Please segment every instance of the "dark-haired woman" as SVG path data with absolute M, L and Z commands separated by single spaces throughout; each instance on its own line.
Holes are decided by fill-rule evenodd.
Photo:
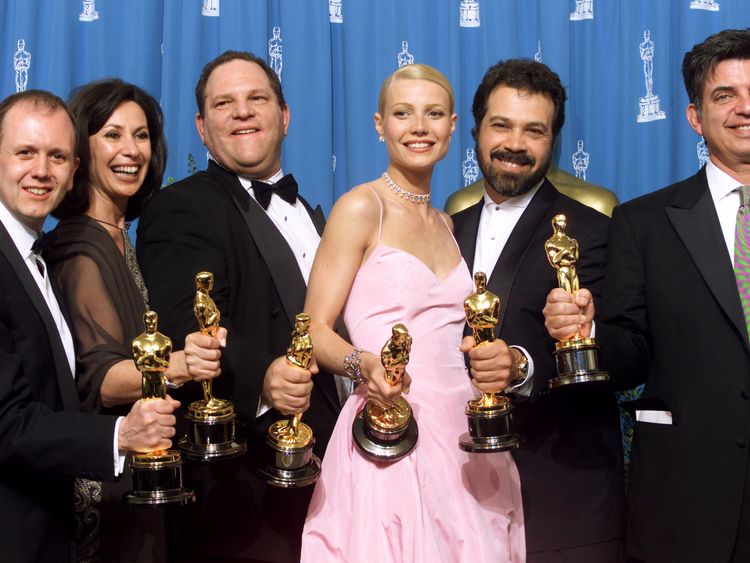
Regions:
M 141 376 L 132 359 L 131 340 L 144 331 L 143 314 L 148 306 L 148 296 L 127 231 L 127 222 L 138 217 L 144 205 L 160 187 L 166 158 L 161 111 L 157 102 L 141 88 L 117 79 L 89 83 L 75 91 L 68 103 L 77 127 L 79 164 L 72 189 L 54 213 L 62 221 L 44 240 L 45 259 L 62 291 L 63 300 L 70 314 L 76 349 L 76 380 L 83 409 L 92 412 L 125 410 L 141 396 Z M 79 516 L 79 558 L 95 557 L 96 546 L 94 524 L 101 522 L 101 560 L 132 561 L 160 560 L 164 558 L 160 517 L 122 516 L 119 495 L 128 486 L 127 479 L 103 494 L 101 515 L 96 511 L 97 483 L 85 482 L 76 499 Z M 189 381 L 215 377 L 219 371 L 220 342 L 226 334 L 223 330 L 217 339 L 197 333 L 187 336 L 184 351 L 173 352 L 166 377 L 171 388 Z

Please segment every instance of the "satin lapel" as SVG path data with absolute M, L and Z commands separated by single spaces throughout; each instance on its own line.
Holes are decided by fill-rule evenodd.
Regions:
M 0 249 L 8 260 L 20 283 L 42 319 L 47 332 L 52 351 L 62 402 L 66 410 L 80 410 L 80 405 L 73 375 L 70 370 L 66 354 L 56 325 L 43 296 L 11 238 L 4 226 L 0 222 Z
M 466 210 L 454 216 L 454 222 L 455 238 L 457 242 L 461 253 L 470 271 L 473 272 L 473 262 L 475 257 L 476 243 L 481 212 L 484 204 L 484 198 L 477 203 Z M 460 216 L 459 220 L 455 219 Z
M 725 248 L 725 243 L 714 204 L 705 178 L 705 174 L 702 170 L 692 182 L 684 186 L 676 196 L 672 205 L 664 209 L 678 236 L 684 245 L 709 288 L 722 309 L 748 345 L 748 335 L 731 261 L 725 252 L 716 250 Z
M 293 327 L 295 315 L 303 311 L 306 286 L 295 257 L 286 241 L 267 214 L 252 198 L 242 186 L 236 176 L 211 163 L 210 171 L 222 176 L 219 183 L 227 192 L 242 216 L 247 227 L 268 268 L 290 323 Z
M 319 205 L 313 210 L 309 203 L 302 197 L 298 195 L 298 199 L 304 206 L 308 212 L 315 228 L 318 233 L 318 235 L 322 237 L 325 224 L 325 218 L 321 206 Z
M 533 247 L 531 243 L 539 229 L 543 227 L 543 223 L 549 212 L 552 204 L 557 196 L 558 192 L 549 181 L 545 180 L 522 214 L 507 241 L 488 280 L 488 289 L 499 296 L 502 304 L 501 310 L 500 327 L 502 325 L 510 292 L 519 267 L 528 251 L 544 253 L 543 247 Z

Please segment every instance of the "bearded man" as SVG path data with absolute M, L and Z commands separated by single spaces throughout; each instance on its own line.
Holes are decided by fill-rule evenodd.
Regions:
M 555 140 L 564 122 L 565 91 L 557 74 L 544 64 L 528 60 L 506 60 L 489 68 L 473 99 L 475 150 L 485 181 L 484 197 L 478 203 L 454 215 L 455 235 L 465 259 L 474 272 L 486 272 L 489 290 L 501 297 L 502 306 L 498 337 L 505 343 L 520 379 L 510 390 L 516 396 L 515 425 L 522 438 L 520 448 L 513 453 L 521 476 L 528 563 L 561 561 L 606 563 L 623 561 L 623 469 L 618 410 L 613 392 L 608 387 L 581 385 L 548 393 L 548 381 L 557 376 L 553 355 L 555 341 L 549 337 L 542 312 L 547 294 L 558 285 L 556 272 L 548 263 L 544 243 L 552 235 L 551 221 L 557 214 L 565 214 L 568 224 L 567 234 L 578 241 L 580 257 L 576 266 L 580 281 L 597 299 L 603 276 L 609 218 L 558 192 L 545 176 L 550 166 Z

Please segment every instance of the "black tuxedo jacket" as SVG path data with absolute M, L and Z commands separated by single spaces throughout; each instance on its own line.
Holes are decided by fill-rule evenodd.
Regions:
M 548 380 L 556 376 L 553 354 L 555 344 L 546 331 L 542 312 L 548 293 L 557 286 L 556 272 L 547 261 L 544 245 L 553 232 L 551 222 L 556 213 L 565 213 L 568 220 L 568 234 L 579 241 L 580 257 L 577 269 L 581 284 L 598 297 L 604 270 L 608 218 L 558 192 L 546 179 L 516 224 L 492 272 L 488 272 L 488 289 L 500 297 L 502 305 L 498 336 L 508 344 L 524 347 L 534 361 L 533 391 L 529 401 L 517 401 L 513 419 L 522 438 L 521 448 L 513 453 L 521 478 L 525 520 L 527 551 L 532 552 L 554 550 L 600 542 L 622 536 L 623 491 L 622 456 L 618 409 L 612 390 L 600 387 L 547 391 Z M 453 216 L 456 238 L 469 268 L 473 266 L 480 215 L 484 204 L 483 198 L 479 203 Z
M 645 561 L 729 561 L 735 541 L 746 481 L 750 432 L 750 348 L 734 274 L 703 169 L 689 179 L 627 203 L 615 210 L 609 245 L 610 256 L 597 327 L 603 362 L 624 387 L 646 382 L 637 408 L 672 412 L 672 425 L 636 421 L 630 475 L 628 531 L 628 552 Z
M 255 419 L 266 369 L 275 358 L 284 355 L 290 340 L 295 315 L 303 310 L 306 286 L 290 247 L 261 207 L 249 195 L 236 176 L 210 160 L 208 169 L 162 190 L 147 207 L 139 222 L 137 244 L 138 257 L 149 292 L 151 308 L 159 314 L 159 327 L 179 348 L 187 334 L 198 329 L 193 312 L 196 273 L 203 270 L 213 272 L 215 280 L 212 296 L 221 312 L 221 324 L 228 329 L 227 346 L 222 355 L 222 374 L 214 381 L 215 396 L 233 401 L 248 434 L 248 453 L 237 461 L 218 461 L 207 464 L 187 464 L 186 476 L 190 485 L 195 487 L 199 502 L 182 514 L 187 515 L 180 544 L 188 546 L 193 554 L 255 558 L 266 561 L 289 561 L 298 558 L 302 528 L 312 487 L 295 490 L 282 490 L 267 486 L 254 472 L 254 466 L 259 463 L 267 427 L 282 416 L 275 410 Z M 315 451 L 321 458 L 341 408 L 332 375 L 322 372 L 315 376 L 310 408 L 303 418 L 314 430 L 316 440 Z M 192 401 L 203 397 L 200 385 L 188 384 L 173 395 L 183 402 L 183 410 Z M 319 232 L 323 230 L 323 216 L 320 207 L 314 211 L 305 203 Z
M 80 414 L 76 388 L 57 329 L 43 296 L 4 226 L 0 223 L 0 367 L 0 553 L 6 562 L 74 561 L 74 535 L 72 474 L 104 481 L 114 479 L 113 444 L 115 417 Z

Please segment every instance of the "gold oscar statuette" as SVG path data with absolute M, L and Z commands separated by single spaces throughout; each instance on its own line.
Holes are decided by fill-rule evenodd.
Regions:
M 605 382 L 610 379 L 606 371 L 599 369 L 598 356 L 598 346 L 594 338 L 583 338 L 578 329 L 572 336 L 556 343 L 555 350 L 557 377 L 548 381 L 550 389 L 576 384 L 599 382 Z M 579 257 L 579 248 L 577 240 L 566 235 L 567 219 L 564 214 L 557 214 L 552 220 L 553 235 L 545 242 L 545 252 L 551 266 L 556 270 L 558 286 L 573 295 L 579 288 L 579 281 L 576 269 Z
M 212 390 L 212 380 L 203 380 L 202 384 L 204 399 L 190 403 L 186 417 L 189 423 L 189 433 L 180 439 L 179 446 L 184 455 L 190 459 L 204 461 L 230 458 L 243 454 L 247 448 L 244 439 L 238 436 L 234 406 L 230 401 L 214 397 Z M 220 312 L 210 295 L 215 280 L 211 272 L 200 272 L 195 276 L 196 292 L 194 303 L 194 311 L 201 333 L 216 337 L 220 322 Z
M 124 496 L 126 503 L 131 506 L 146 507 L 156 507 L 171 504 L 185 505 L 196 500 L 193 491 L 184 488 L 182 484 L 182 461 L 179 451 L 172 449 L 167 450 L 144 451 L 134 453 L 130 466 L 133 484 L 133 490 Z M 168 368 L 172 346 L 171 339 L 157 331 L 158 316 L 154 311 L 147 311 L 144 315 L 145 332 L 132 340 L 132 349 L 136 367 L 142 374 L 142 398 L 147 401 L 166 398 L 166 380 L 165 373 Z
M 367 400 L 364 407 L 355 418 L 352 429 L 355 444 L 363 455 L 369 459 L 380 462 L 395 462 L 409 454 L 415 448 L 418 438 L 418 427 L 409 404 L 403 397 L 399 397 L 389 406 L 385 407 L 371 400 Z M 393 386 L 400 381 L 404 374 L 408 363 L 412 340 L 405 325 L 400 323 L 392 326 L 392 334 L 381 350 L 381 362 L 385 370 L 385 380 Z
M 297 413 L 286 419 L 274 422 L 267 431 L 266 440 L 270 457 L 266 466 L 258 470 L 270 485 L 286 488 L 302 487 L 314 484 L 320 475 L 321 463 L 319 459 L 313 452 L 315 441 L 313 432 L 309 425 L 301 422 L 302 413 Z M 307 370 L 313 357 L 313 345 L 309 330 L 311 319 L 307 313 L 301 313 L 295 316 L 295 323 L 286 356 L 288 364 Z
M 465 410 L 467 416 L 469 431 L 459 437 L 459 447 L 465 451 L 477 453 L 489 453 L 514 449 L 519 446 L 519 435 L 513 431 L 512 406 L 511 400 L 503 393 L 485 393 L 479 398 L 468 401 Z M 495 327 L 499 324 L 501 303 L 499 297 L 487 289 L 487 280 L 485 272 L 476 272 L 474 276 L 475 292 L 469 295 L 463 303 L 468 325 L 472 330 L 476 347 L 495 340 Z

